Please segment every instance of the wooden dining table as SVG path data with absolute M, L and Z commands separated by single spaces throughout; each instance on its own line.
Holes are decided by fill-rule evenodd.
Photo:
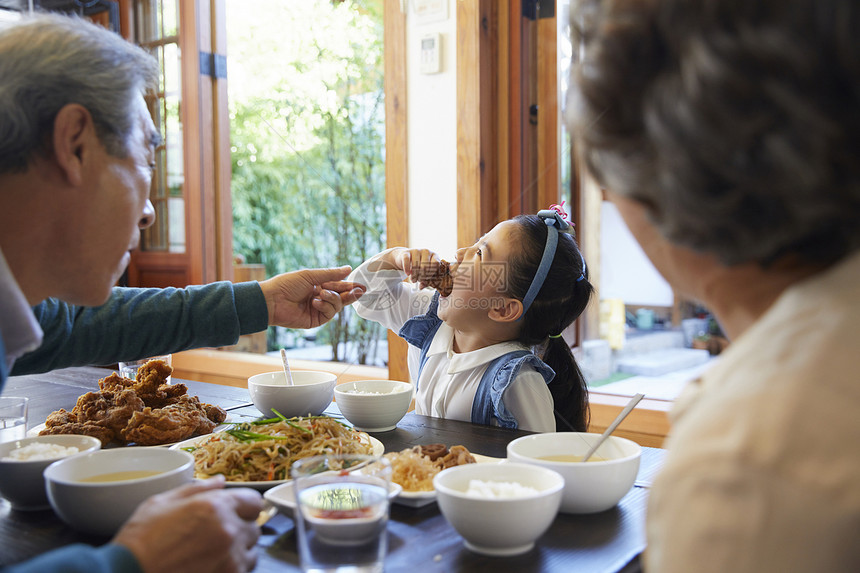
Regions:
M 446 520 L 435 503 L 418 508 L 392 503 L 388 527 L 389 545 L 384 567 L 391 572 L 410 571 L 413 567 L 420 571 L 517 573 L 546 572 L 633 573 L 640 570 L 639 557 L 645 547 L 644 525 L 646 504 L 651 481 L 663 462 L 665 450 L 645 447 L 638 476 L 634 485 L 616 507 L 596 514 L 574 515 L 559 513 L 549 529 L 528 553 L 511 557 L 493 557 L 476 554 L 466 549 L 460 536 Z M 417 445 L 435 443 L 462 444 L 472 452 L 504 459 L 509 441 L 530 433 L 418 415 L 410 412 L 390 431 L 372 434 L 390 451 L 397 451 Z M 7 501 L 0 498 L 0 566 L 17 563 L 47 551 L 74 543 L 103 544 L 109 540 L 81 534 L 67 527 L 51 510 L 31 511 L 13 510 Z M 111 372 L 106 368 L 85 367 L 63 369 L 44 374 L 9 377 L 3 395 L 22 395 L 30 398 L 29 428 L 38 427 L 52 411 L 61 408 L 71 409 L 81 394 L 98 389 L 98 380 Z M 258 545 L 259 561 L 254 571 L 261 573 L 299 571 L 295 526 L 291 517 L 277 514 L 263 526 Z M 247 389 L 200 382 L 174 379 L 173 383 L 186 383 L 189 393 L 226 409 L 232 421 L 253 420 L 261 415 L 251 403 Z M 335 416 L 340 415 L 334 403 L 328 412 Z

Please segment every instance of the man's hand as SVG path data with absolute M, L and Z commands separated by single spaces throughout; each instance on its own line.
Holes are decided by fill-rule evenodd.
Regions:
M 365 287 L 357 283 L 342 281 L 350 274 L 350 266 L 337 268 L 302 270 L 282 274 L 260 283 L 267 303 L 270 325 L 305 329 L 319 326 L 327 322 L 346 305 L 352 304 L 364 293 Z
M 262 497 L 255 490 L 244 488 L 223 489 L 224 481 L 221 476 L 190 484 L 152 497 L 142 503 L 117 534 L 113 541 L 130 549 L 146 573 L 170 571 L 193 571 L 203 573 L 244 573 L 254 568 L 257 558 L 255 546 L 261 532 L 255 522 L 263 506 Z

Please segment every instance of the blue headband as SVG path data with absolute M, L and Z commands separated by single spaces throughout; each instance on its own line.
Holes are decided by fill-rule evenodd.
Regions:
M 555 209 L 540 210 L 537 214 L 547 225 L 547 241 L 538 269 L 528 290 L 523 300 L 523 311 L 519 319 L 525 315 L 542 287 L 549 272 L 557 248 L 559 231 L 565 232 L 571 227 Z M 578 282 L 584 279 L 585 267 L 585 262 L 583 257 L 583 266 L 581 274 L 577 281 Z

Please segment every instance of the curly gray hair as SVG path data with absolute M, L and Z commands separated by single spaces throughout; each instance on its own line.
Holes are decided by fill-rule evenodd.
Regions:
M 0 166 L 0 173 L 24 171 L 34 153 L 47 151 L 55 117 L 62 107 L 71 103 L 77 103 L 88 109 L 93 118 L 99 138 L 110 154 L 120 157 L 127 155 L 127 141 L 131 126 L 132 111 L 136 96 L 155 86 L 157 79 L 157 63 L 151 55 L 114 33 L 80 18 L 51 14 L 35 14 L 0 29 Z
M 788 254 L 815 263 L 833 262 L 860 248 L 860 43 L 855 37 L 860 25 L 860 5 L 850 0 L 617 0 L 611 1 L 583 0 L 570 12 L 575 46 L 582 47 L 582 61 L 575 62 L 567 112 L 571 131 L 577 135 L 586 166 L 604 188 L 641 202 L 664 236 L 672 242 L 715 255 L 727 264 L 756 262 L 764 266 Z

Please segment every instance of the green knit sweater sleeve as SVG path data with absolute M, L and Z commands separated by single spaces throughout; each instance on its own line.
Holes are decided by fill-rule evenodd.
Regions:
M 43 372 L 71 366 L 100 365 L 197 348 L 236 344 L 239 336 L 264 330 L 268 325 L 268 312 L 262 290 L 257 282 L 233 283 L 224 281 L 198 286 L 158 289 L 114 288 L 108 302 L 98 307 L 84 307 L 72 305 L 50 298 L 33 308 L 44 333 L 43 343 L 40 347 L 16 360 L 11 375 Z

